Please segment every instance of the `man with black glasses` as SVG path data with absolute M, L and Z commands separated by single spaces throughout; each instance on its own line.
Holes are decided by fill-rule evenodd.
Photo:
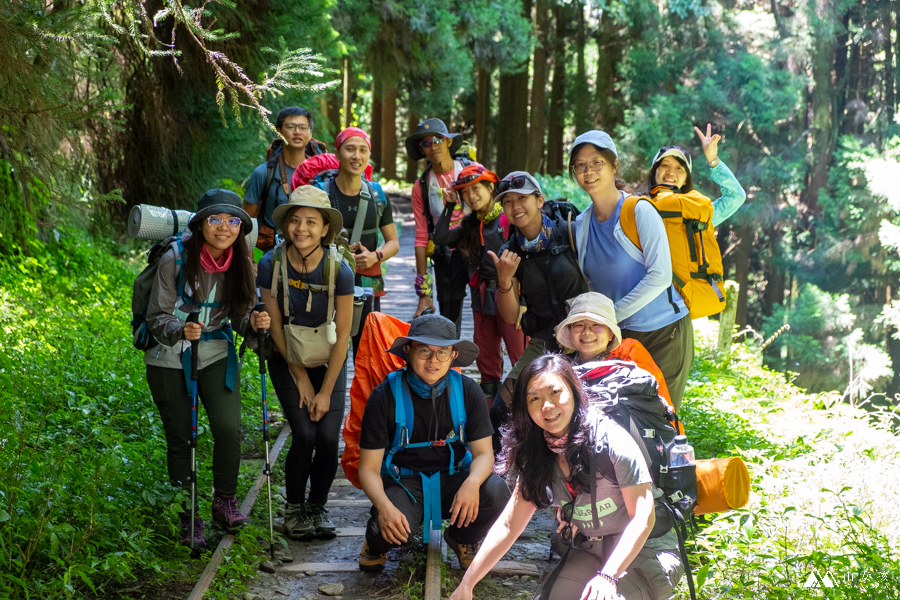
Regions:
M 448 202 L 453 204 L 450 227 L 457 227 L 470 209 L 461 202 L 451 185 L 457 178 L 461 170 L 473 162 L 467 156 L 454 156 L 463 144 L 461 134 L 449 132 L 444 122 L 436 118 L 430 118 L 418 124 L 415 133 L 406 139 L 405 145 L 408 156 L 414 160 L 426 159 L 428 164 L 423 173 L 413 186 L 411 200 L 416 225 L 415 244 L 416 272 L 415 288 L 419 299 L 415 316 L 419 316 L 427 309 L 434 309 L 432 298 L 432 283 L 427 272 L 427 259 L 431 258 L 434 268 L 434 282 L 437 292 L 440 314 L 454 322 L 458 336 L 460 331 L 462 310 L 468 278 L 466 262 L 462 254 L 458 249 L 445 246 L 435 246 L 431 239 L 435 225 Z
M 322 142 L 312 139 L 313 118 L 309 111 L 300 107 L 286 107 L 279 112 L 276 118 L 276 128 L 284 139 L 276 138 L 268 147 L 266 161 L 255 168 L 248 181 L 243 201 L 243 208 L 251 218 L 259 218 L 259 234 L 257 247 L 265 251 L 274 246 L 274 228 L 272 217 L 275 207 L 288 203 L 291 191 L 290 184 L 294 171 L 306 158 L 326 152 L 326 147 Z

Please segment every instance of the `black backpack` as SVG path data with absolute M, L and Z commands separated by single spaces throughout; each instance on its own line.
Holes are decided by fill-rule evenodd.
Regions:
M 148 350 L 154 347 L 159 343 L 149 330 L 146 319 L 152 288 L 156 279 L 159 263 L 162 256 L 173 243 L 177 244 L 179 257 L 183 256 L 183 246 L 181 234 L 157 242 L 148 252 L 148 264 L 136 278 L 133 285 L 132 312 L 133 346 L 139 350 Z M 182 261 L 180 257 L 175 263 L 177 285 L 179 297 L 183 295 L 184 285 L 182 274 Z
M 278 163 L 284 144 L 283 140 L 279 137 L 274 139 L 267 148 L 266 155 L 266 161 L 267 169 L 262 191 L 259 201 L 260 210 L 258 214 L 260 219 L 264 219 L 266 207 L 266 201 L 269 193 L 269 189 L 273 180 Z M 313 139 L 311 139 L 306 148 L 305 153 L 307 157 L 315 156 L 327 152 L 327 147 L 323 142 Z M 290 184 L 290 182 L 281 182 L 284 183 Z
M 599 409 L 629 433 L 637 443 L 647 463 L 654 485 L 664 493 L 656 502 L 656 524 L 649 537 L 661 536 L 674 526 L 679 540 L 679 546 L 692 599 L 696 597 L 684 540 L 687 536 L 687 523 L 692 521 L 693 510 L 697 500 L 696 465 L 669 467 L 669 451 L 679 428 L 679 418 L 658 392 L 658 385 L 653 375 L 629 361 L 608 360 L 588 363 L 574 367 L 590 397 L 592 409 Z M 598 472 L 610 481 L 616 481 L 614 467 L 607 453 L 600 453 L 597 458 Z

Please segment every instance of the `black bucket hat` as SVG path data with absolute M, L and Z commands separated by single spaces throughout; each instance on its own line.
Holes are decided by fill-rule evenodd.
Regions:
M 456 327 L 454 323 L 445 317 L 435 314 L 427 314 L 412 320 L 407 336 L 396 338 L 391 347 L 387 351 L 409 362 L 404 346 L 413 341 L 432 346 L 453 346 L 458 353 L 457 358 L 452 362 L 451 367 L 465 367 L 473 363 L 479 354 L 479 348 L 472 342 L 465 340 L 458 339 L 456 335 Z
M 222 213 L 232 215 L 241 219 L 242 223 L 242 234 L 246 235 L 252 231 L 253 225 L 249 216 L 243 209 L 241 198 L 233 191 L 221 189 L 212 189 L 203 194 L 198 202 L 198 209 L 189 222 L 189 226 L 202 221 L 212 215 Z
M 451 140 L 450 147 L 450 153 L 453 154 L 459 149 L 463 141 L 460 133 L 449 133 L 447 126 L 443 121 L 437 118 L 429 118 L 417 125 L 415 133 L 405 139 L 405 146 L 408 156 L 414 160 L 420 160 L 426 158 L 419 148 L 419 144 L 423 139 L 436 135 L 440 135 Z

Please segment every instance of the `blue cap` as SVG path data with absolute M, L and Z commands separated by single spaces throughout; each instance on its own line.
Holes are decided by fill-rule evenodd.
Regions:
M 576 148 L 585 143 L 590 143 L 598 147 L 610 150 L 618 158 L 616 146 L 609 134 L 600 130 L 592 130 L 579 135 L 573 142 L 569 149 L 570 156 Z

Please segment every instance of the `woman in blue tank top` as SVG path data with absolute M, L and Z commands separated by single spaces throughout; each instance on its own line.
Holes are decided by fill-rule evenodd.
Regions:
M 569 173 L 591 199 L 591 204 L 576 220 L 576 243 L 579 263 L 592 291 L 606 295 L 613 300 L 623 337 L 636 339 L 645 346 L 662 372 L 668 386 L 674 407 L 679 410 L 693 355 L 693 327 L 685 302 L 672 283 L 671 257 L 663 221 L 650 202 L 638 202 L 635 207 L 635 221 L 642 248 L 637 247 L 627 238 L 620 224 L 620 216 L 626 193 L 617 182 L 618 158 L 615 144 L 607 133 L 596 130 L 581 134 L 570 148 Z

